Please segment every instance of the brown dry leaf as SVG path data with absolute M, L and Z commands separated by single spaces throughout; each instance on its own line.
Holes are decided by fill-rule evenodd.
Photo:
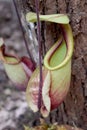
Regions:
M 33 128 L 25 127 L 25 130 L 84 130 L 76 127 L 77 126 L 73 127 L 68 125 L 58 125 L 60 126 L 56 125 L 52 125 L 48 127 L 48 125 L 44 124 L 46 125 L 42 124 L 44 125 L 38 126 Z
M 60 125 L 62 126 L 57 126 L 57 130 L 82 130 L 82 129 L 75 127 L 77 126 L 73 127 L 68 125 Z

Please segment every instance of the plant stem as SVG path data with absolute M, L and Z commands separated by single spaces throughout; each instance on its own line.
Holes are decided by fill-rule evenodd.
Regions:
M 42 102 L 42 55 L 40 54 L 42 54 L 41 50 L 42 52 L 41 43 L 41 30 L 40 25 L 39 12 L 39 0 L 35 0 L 36 7 L 37 21 L 37 32 L 38 38 L 39 52 L 39 60 L 40 72 L 40 76 L 39 89 L 39 93 L 38 102 L 38 106 L 39 110 L 40 110 Z
M 24 40 L 24 41 L 27 51 L 28 54 L 31 59 L 31 60 L 34 64 L 34 62 L 33 58 L 28 47 L 28 44 L 26 39 L 24 30 L 22 24 L 18 10 L 17 5 L 15 1 L 16 0 L 13 0 L 14 5 L 16 12 L 19 22 L 21 29 Z

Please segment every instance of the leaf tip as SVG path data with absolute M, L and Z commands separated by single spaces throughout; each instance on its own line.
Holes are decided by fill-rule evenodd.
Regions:
M 30 12 L 26 14 L 26 21 L 28 22 L 32 22 L 37 21 L 35 19 L 37 18 L 35 13 L 31 12 Z

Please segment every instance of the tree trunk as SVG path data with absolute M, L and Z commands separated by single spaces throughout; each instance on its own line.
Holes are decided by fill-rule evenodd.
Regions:
M 67 13 L 67 14 L 70 18 L 70 22 L 73 32 L 75 44 L 74 48 L 74 52 L 72 66 L 72 78 L 70 90 L 65 100 L 58 109 L 54 110 L 46 120 L 48 122 L 52 122 L 50 123 L 56 122 L 64 124 L 67 123 L 71 125 L 75 125 L 76 126 L 81 127 L 85 130 L 87 130 L 87 13 L 87 1 L 85 0 L 41 0 L 40 3 L 40 13 L 45 14 L 63 13 Z M 58 36 L 58 29 L 56 24 L 52 23 L 44 23 L 43 21 L 42 26 L 42 42 L 45 42 L 46 48 L 47 49 L 57 40 Z M 26 9 L 33 11 L 35 11 L 35 1 L 33 0 L 27 0 L 23 1 L 23 4 Z

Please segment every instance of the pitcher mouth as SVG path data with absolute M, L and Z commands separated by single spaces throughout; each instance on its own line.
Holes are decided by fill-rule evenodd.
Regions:
M 69 24 L 60 24 L 60 27 L 62 31 L 63 37 L 63 38 L 60 37 L 57 44 L 54 44 L 54 45 L 46 55 L 44 59 L 44 64 L 46 68 L 50 70 L 54 70 L 59 69 L 63 67 L 69 62 L 71 58 L 73 53 L 73 49 L 74 45 L 73 40 L 72 32 L 71 28 Z M 64 48 L 63 43 L 63 41 L 65 46 Z M 60 56 L 60 60 L 58 59 Z M 59 53 L 57 52 L 58 50 L 59 52 Z M 61 48 L 62 46 L 62 50 Z M 57 45 L 59 46 L 56 46 Z
M 57 69 L 60 64 L 61 66 L 61 64 L 64 60 L 66 56 L 67 50 L 66 44 L 63 38 L 61 36 L 59 39 L 47 53 L 44 59 L 44 63 L 46 68 L 48 68 L 50 70 L 56 70 Z

